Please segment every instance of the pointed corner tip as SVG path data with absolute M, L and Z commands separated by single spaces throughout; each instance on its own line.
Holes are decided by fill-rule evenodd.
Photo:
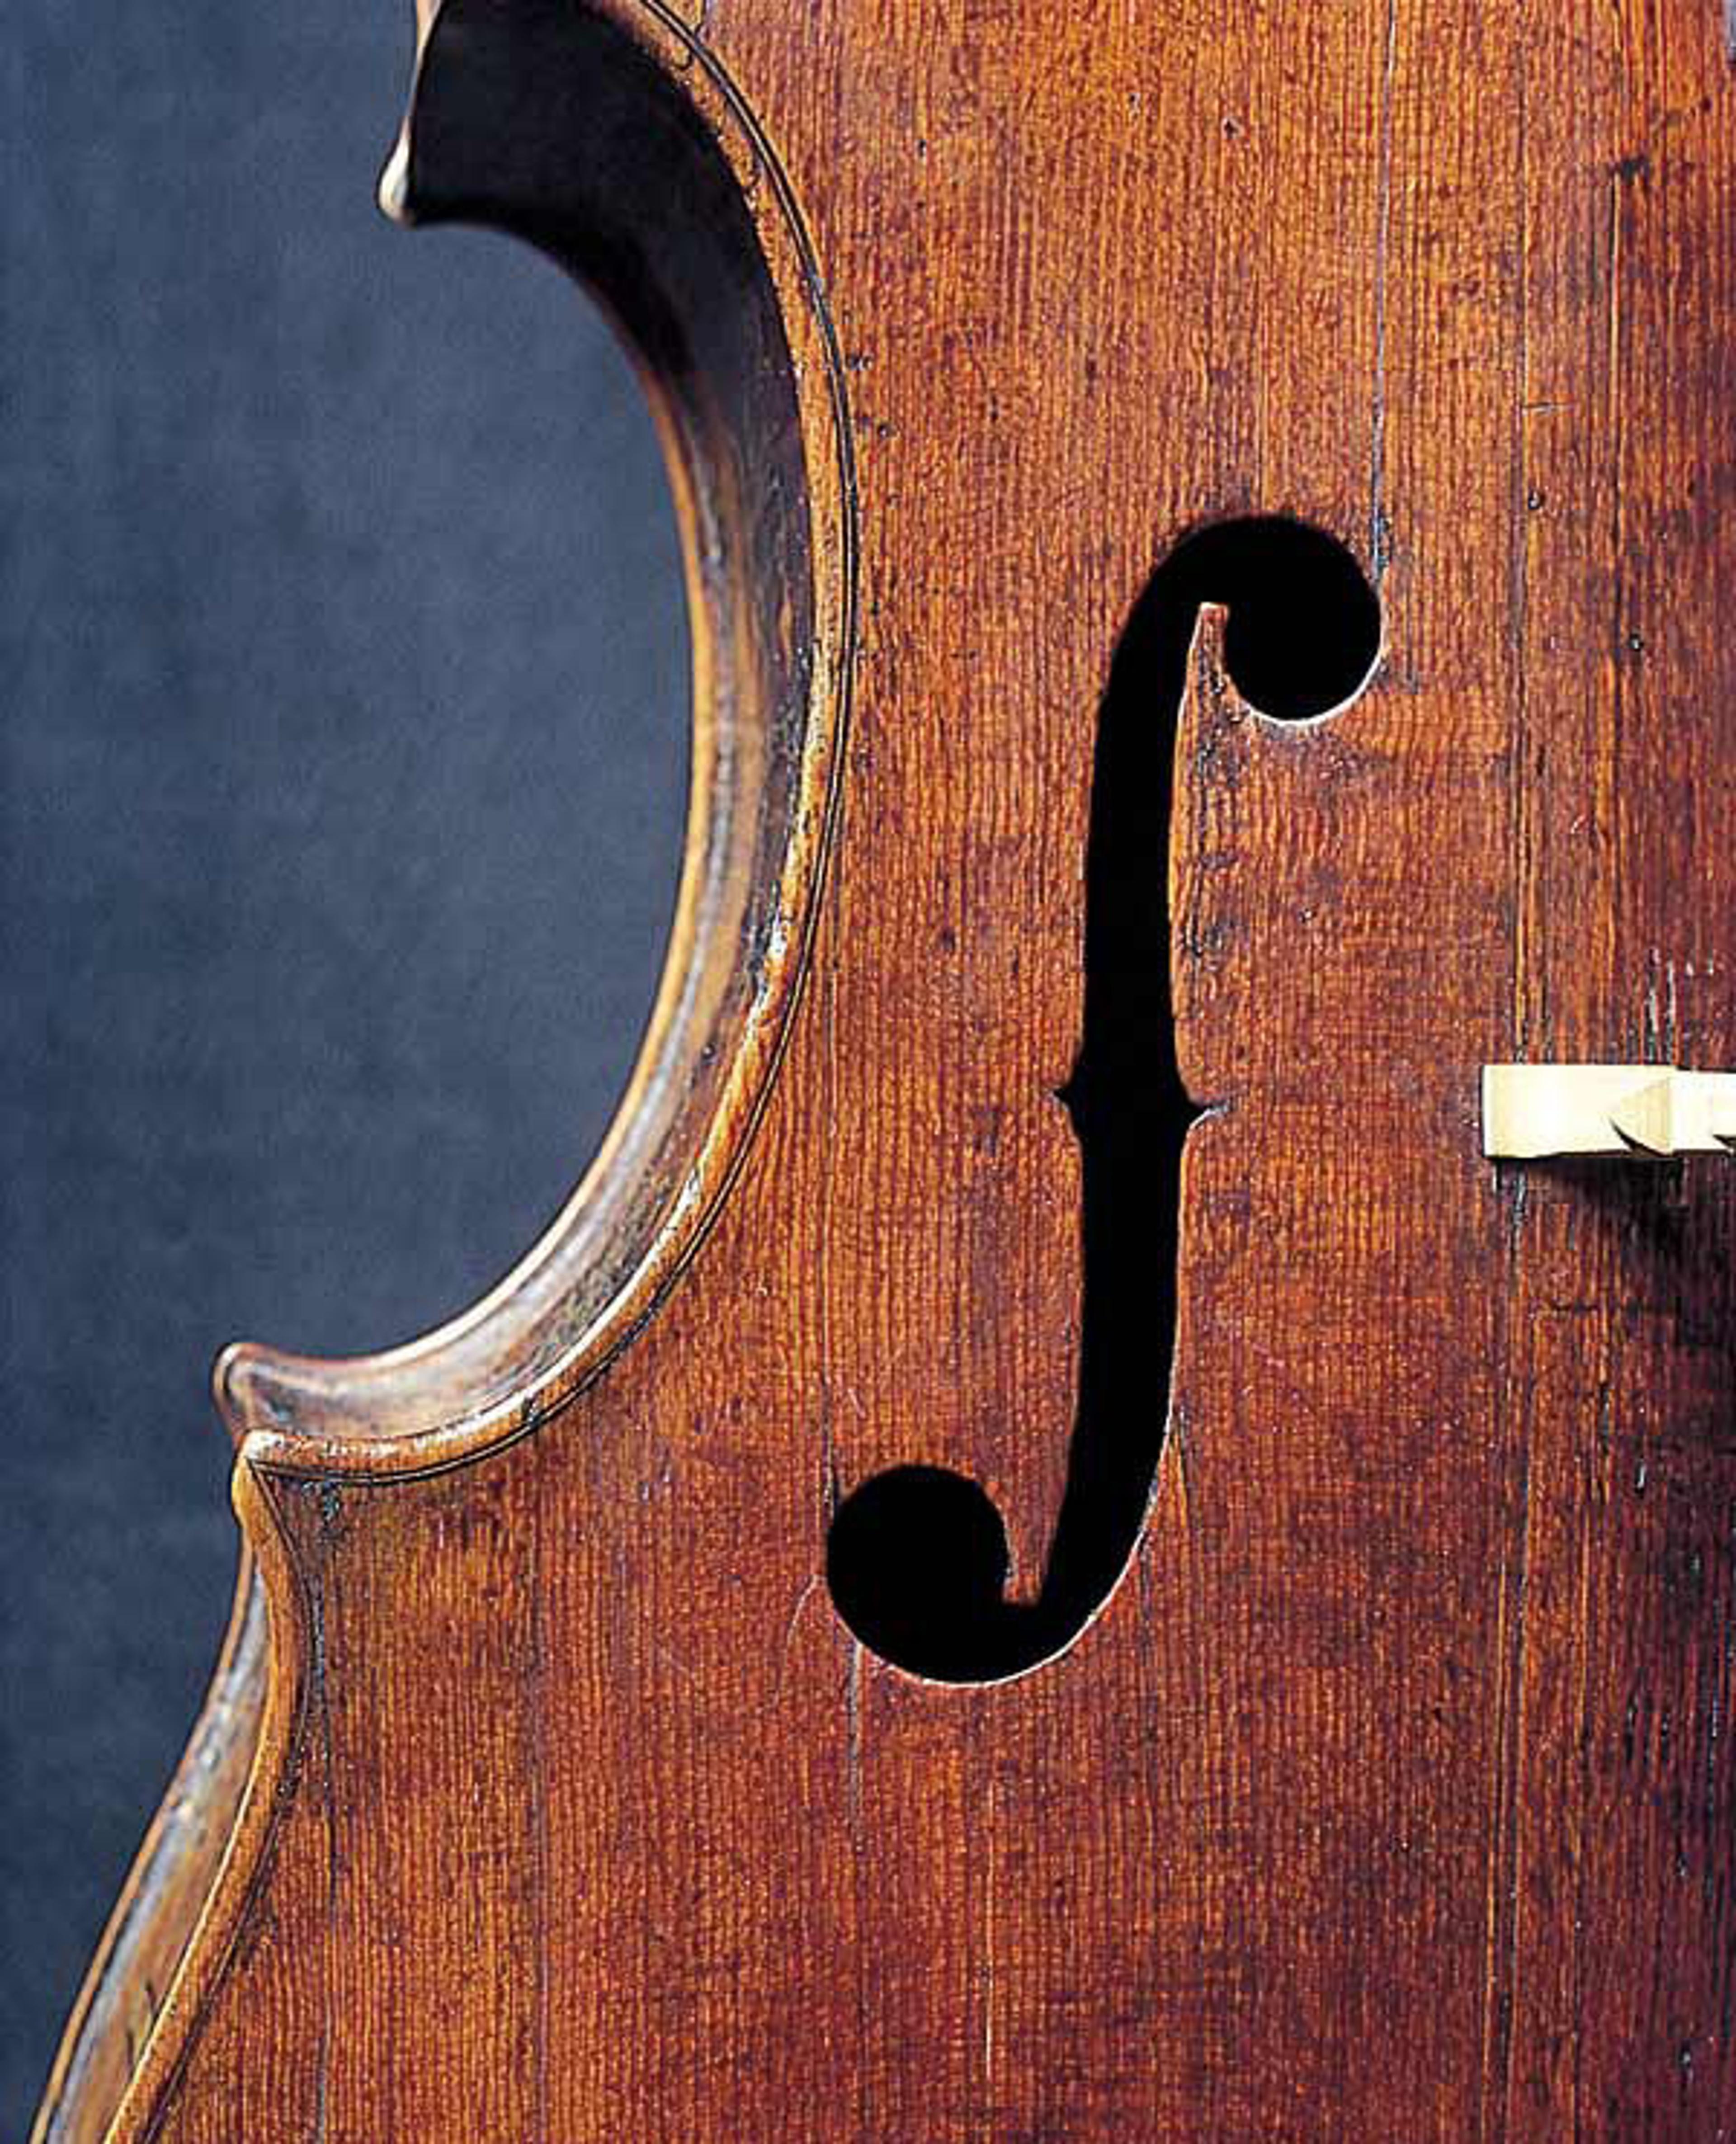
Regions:
M 400 133 L 379 178 L 376 196 L 379 209 L 389 220 L 401 226 L 408 226 L 413 221 L 409 202 L 409 146 L 408 126 Z
M 249 1372 L 251 1362 L 258 1351 L 251 1343 L 234 1341 L 225 1347 L 213 1364 L 211 1375 L 211 1392 L 221 1421 L 233 1445 L 238 1449 L 250 1425 Z
M 411 135 L 416 96 L 428 48 L 442 11 L 443 0 L 414 0 L 414 48 L 409 110 L 378 181 L 375 196 L 380 211 L 390 221 L 408 228 L 417 221 L 410 191 Z

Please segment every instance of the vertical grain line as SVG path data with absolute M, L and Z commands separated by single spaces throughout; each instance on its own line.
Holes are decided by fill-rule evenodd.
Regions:
M 538 2144 L 550 2144 L 549 2100 L 549 2033 L 551 2011 L 549 1902 L 550 1864 L 548 1790 L 549 1752 L 547 1727 L 548 1674 L 543 1601 L 545 1580 L 543 1532 L 543 1498 L 531 1499 L 529 1660 L 526 1695 L 529 1717 L 529 1746 L 533 1964 L 533 2087 Z
M 1528 304 L 1531 238 L 1528 191 L 1527 56 L 1522 47 L 1517 90 L 1516 191 L 1520 218 L 1519 270 L 1516 290 L 1515 410 L 1510 502 L 1514 530 L 1510 603 L 1514 664 L 1511 737 L 1508 769 L 1514 931 L 1511 1048 L 1520 1060 L 1527 1056 L 1532 911 L 1530 821 L 1528 663 L 1530 513 L 1529 456 L 1526 429 L 1530 399 Z
M 1394 84 L 1396 47 L 1397 0 L 1387 0 L 1380 123 L 1379 173 L 1374 290 L 1375 320 L 1370 482 L 1369 568 L 1376 593 L 1380 591 L 1390 550 L 1383 500 L 1383 474 L 1386 421 L 1386 282 L 1391 219 Z

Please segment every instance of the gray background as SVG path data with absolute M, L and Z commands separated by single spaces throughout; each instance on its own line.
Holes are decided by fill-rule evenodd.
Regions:
M 17 0 L 5 37 L 0 599 L 3 1204 L 3 1705 L 0 1770 L 0 2135 L 22 2135 L 89 1953 L 196 1714 L 224 1620 L 236 1556 L 223 1444 L 206 1394 L 213 1352 L 241 1334 L 326 1352 L 388 1344 L 464 1305 L 526 1247 L 590 1156 L 624 1079 L 652 997 L 676 878 L 686 776 L 687 634 L 667 490 L 637 386 L 591 309 L 544 261 L 492 234 L 394 232 L 370 205 L 408 74 L 410 1 Z

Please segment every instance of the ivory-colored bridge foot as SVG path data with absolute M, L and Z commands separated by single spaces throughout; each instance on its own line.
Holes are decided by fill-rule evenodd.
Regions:
M 1483 1152 L 1493 1159 L 1529 1159 L 1578 1155 L 1662 1159 L 1685 1154 L 1729 1152 L 1736 1144 L 1736 1073 L 1687 1071 L 1664 1065 L 1489 1065 L 1482 1070 Z

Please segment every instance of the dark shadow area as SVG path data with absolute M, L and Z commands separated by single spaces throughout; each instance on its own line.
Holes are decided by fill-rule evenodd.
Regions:
M 827 1541 L 827 1577 L 838 1612 L 864 1645 L 908 1672 L 950 1683 L 993 1680 L 1032 1667 L 1066 1646 L 1108 1597 L 1138 1538 L 1164 1437 L 1175 1319 L 1179 1166 L 1183 1144 L 1196 1112 L 1176 1065 L 1169 965 L 1168 865 L 1175 731 L 1196 616 L 1203 603 L 1226 606 L 1225 662 L 1242 696 L 1268 716 L 1307 719 L 1350 699 L 1366 679 L 1379 651 L 1379 605 L 1354 557 L 1322 532 L 1292 520 L 1258 517 L 1213 524 L 1182 543 L 1153 575 L 1123 633 L 1099 714 L 1086 867 L 1084 1033 L 1074 1072 L 1063 1092 L 1081 1148 L 1084 1287 L 1078 1412 L 1067 1486 L 1040 1596 L 1027 1606 L 1003 1599 L 1009 1556 L 999 1514 L 976 1483 L 940 1467 L 904 1467 L 869 1480 L 841 1505 Z

